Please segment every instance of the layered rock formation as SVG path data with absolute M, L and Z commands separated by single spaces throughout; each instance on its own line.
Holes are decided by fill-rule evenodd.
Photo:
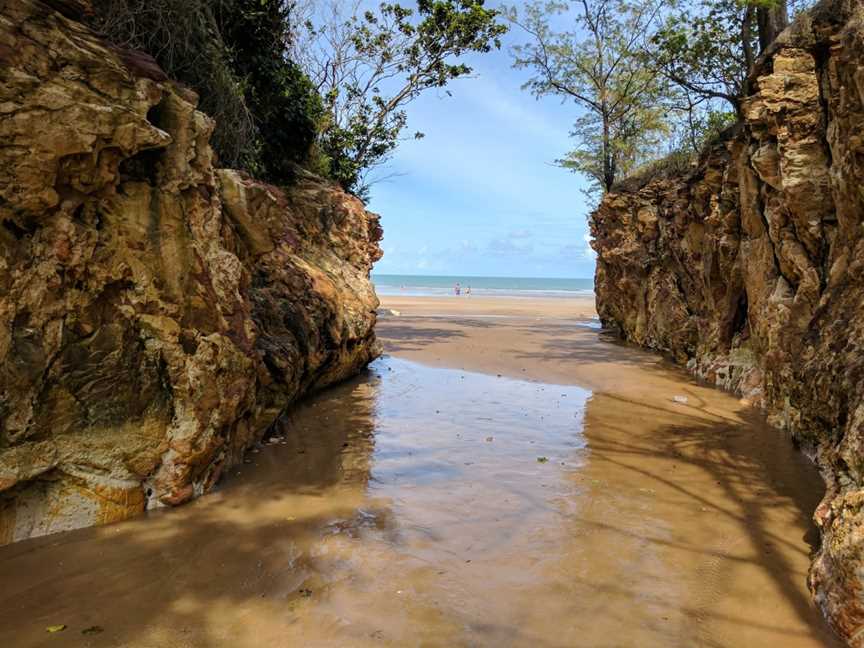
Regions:
M 706 154 L 692 173 L 644 181 L 635 180 L 604 199 L 591 221 L 598 261 L 596 284 L 601 320 L 638 344 L 671 353 L 701 377 L 724 388 L 737 391 L 767 409 L 773 422 L 791 431 L 815 456 L 828 482 L 827 495 L 814 516 L 822 534 L 822 545 L 810 573 L 811 590 L 835 629 L 852 644 L 864 646 L 864 190 L 864 6 L 852 0 L 833 0 L 824 2 L 784 33 L 762 62 L 744 108 L 744 124 Z
M 378 219 L 357 200 L 315 177 L 302 175 L 295 186 L 284 192 L 232 171 L 216 169 L 208 141 L 214 124 L 195 108 L 196 96 L 169 81 L 149 56 L 112 49 L 74 19 L 88 4 L 80 0 L 0 0 L 0 543 L 71 528 L 121 519 L 155 506 L 180 504 L 208 490 L 296 397 L 354 374 L 380 352 L 374 334 L 376 298 L 369 279 L 371 264 L 380 257 Z

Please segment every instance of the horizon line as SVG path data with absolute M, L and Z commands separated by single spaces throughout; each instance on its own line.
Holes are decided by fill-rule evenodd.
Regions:
M 460 274 L 421 274 L 407 273 L 385 272 L 376 272 L 372 271 L 371 276 L 392 276 L 415 277 L 462 278 L 511 279 L 549 279 L 572 280 L 594 280 L 594 276 L 584 277 L 543 276 L 504 275 L 482 275 Z

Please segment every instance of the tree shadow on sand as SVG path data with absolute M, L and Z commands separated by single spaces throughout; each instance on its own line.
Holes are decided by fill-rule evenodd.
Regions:
M 676 411 L 601 392 L 590 399 L 586 410 L 585 431 L 594 474 L 620 474 L 645 493 L 649 518 L 654 511 L 680 511 L 681 525 L 688 526 L 687 516 L 705 516 L 717 534 L 704 543 L 684 536 L 662 516 L 655 532 L 633 531 L 633 527 L 617 520 L 583 516 L 575 518 L 577 528 L 588 528 L 622 542 L 648 543 L 673 562 L 693 560 L 704 566 L 702 597 L 678 608 L 690 636 L 699 636 L 699 646 L 729 646 L 729 642 L 709 629 L 751 624 L 779 643 L 802 633 L 822 645 L 839 646 L 811 600 L 806 588 L 806 572 L 811 554 L 817 548 L 818 535 L 811 517 L 825 489 L 816 469 L 783 432 L 769 427 L 760 413 L 745 407 L 726 417 L 700 410 L 699 402 Z M 719 604 L 737 594 L 741 574 L 772 584 L 790 619 L 798 618 L 797 630 L 746 614 L 729 614 L 729 606 L 718 610 Z M 584 584 L 598 591 L 610 588 L 622 596 L 643 599 L 651 592 L 622 590 L 619 583 L 589 580 Z M 734 607 L 743 612 L 749 603 L 740 599 Z M 661 607 L 670 603 L 659 596 L 656 602 Z M 655 422 L 646 428 L 644 421 Z
M 400 322 L 389 319 L 381 320 L 378 325 L 379 336 L 384 339 L 387 352 L 394 353 L 413 351 L 420 351 L 430 344 L 457 340 L 467 337 L 463 330 L 472 328 L 487 329 L 491 328 L 495 325 L 488 321 L 466 318 L 412 318 L 407 321 L 403 318 Z M 434 322 L 434 327 L 428 324 Z
M 509 353 L 522 360 L 541 363 L 549 362 L 589 364 L 614 364 L 620 366 L 636 366 L 649 369 L 656 375 L 679 379 L 683 373 L 678 365 L 662 355 L 648 351 L 622 340 L 611 332 L 589 328 L 581 328 L 565 323 L 550 323 L 546 324 L 532 324 L 521 329 L 526 339 L 535 337 L 543 341 L 539 350 L 511 349 Z

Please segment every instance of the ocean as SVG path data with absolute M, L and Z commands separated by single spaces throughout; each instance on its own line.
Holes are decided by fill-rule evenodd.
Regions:
M 590 278 L 574 278 L 570 279 L 548 278 L 494 277 L 460 276 L 430 276 L 408 275 L 373 274 L 373 282 L 379 295 L 386 296 L 441 296 L 454 295 L 456 283 L 460 285 L 463 295 L 469 286 L 471 293 L 480 296 L 535 297 L 559 297 L 563 298 L 590 295 L 594 294 L 594 280 Z

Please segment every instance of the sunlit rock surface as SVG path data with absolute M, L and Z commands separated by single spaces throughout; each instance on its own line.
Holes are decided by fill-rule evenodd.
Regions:
M 370 264 L 380 256 L 378 219 L 357 200 L 314 177 L 304 176 L 287 192 L 216 167 L 208 142 L 214 123 L 195 109 L 196 96 L 171 82 L 146 54 L 113 50 L 74 19 L 88 8 L 83 0 L 0 0 L 0 543 L 128 517 L 153 506 L 180 504 L 210 489 L 225 468 L 237 462 L 284 409 L 301 394 L 351 376 L 379 353 L 374 328 L 378 303 L 369 279 Z
M 744 126 L 708 152 L 691 174 L 631 182 L 605 199 L 591 221 L 598 261 L 596 282 L 601 319 L 635 343 L 671 353 L 708 381 L 739 393 L 768 410 L 774 423 L 791 431 L 815 456 L 828 483 L 828 495 L 815 513 L 824 540 L 810 573 L 810 586 L 819 604 L 839 633 L 856 645 L 864 645 L 864 343 L 864 10 L 860 2 L 838 0 L 824 3 L 785 33 L 759 68 L 752 96 L 746 100 Z

